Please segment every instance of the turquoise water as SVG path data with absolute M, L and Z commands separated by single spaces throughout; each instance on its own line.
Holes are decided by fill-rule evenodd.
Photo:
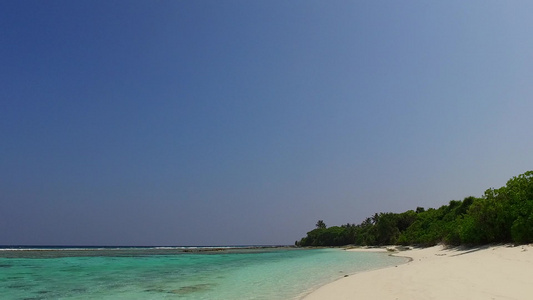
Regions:
M 405 262 L 404 258 L 392 257 L 384 253 L 366 253 L 345 251 L 338 249 L 225 249 L 216 251 L 194 252 L 185 252 L 181 249 L 108 249 L 33 251 L 24 250 L 8 251 L 0 251 L 0 294 L 2 299 L 220 299 L 297 299 L 321 285 L 352 273 L 393 265 Z

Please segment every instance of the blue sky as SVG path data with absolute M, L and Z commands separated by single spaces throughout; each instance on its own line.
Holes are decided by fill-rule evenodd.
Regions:
M 511 177 L 533 169 L 533 66 L 532 3 L 523 1 L 198 1 L 1 1 L 0 14 L 0 244 L 167 245 L 290 244 L 303 236 L 321 218 L 329 225 L 358 223 L 376 212 L 400 212 L 420 206 L 433 208 L 470 195 L 479 196 L 489 187 L 501 187 Z

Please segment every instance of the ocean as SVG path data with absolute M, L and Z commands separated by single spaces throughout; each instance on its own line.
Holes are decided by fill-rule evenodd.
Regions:
M 304 249 L 269 247 L 62 247 L 20 248 L 6 247 L 0 250 L 0 299 L 150 299 L 262 299 L 266 300 L 285 299 L 298 299 L 322 285 L 353 273 L 405 263 L 405 258 L 393 257 L 385 253 L 353 252 L 340 249 Z

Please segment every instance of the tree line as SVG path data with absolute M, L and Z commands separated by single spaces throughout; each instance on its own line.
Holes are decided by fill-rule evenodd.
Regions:
M 413 245 L 430 246 L 442 243 L 453 245 L 469 244 L 474 245 L 493 243 L 508 243 L 523 244 L 533 242 L 533 171 L 528 171 L 523 174 L 513 177 L 502 187 L 498 189 L 489 188 L 481 197 L 467 197 L 462 200 L 453 200 L 437 209 L 432 208 L 426 209 L 421 207 L 401 213 L 377 213 L 357 225 L 348 223 L 340 226 L 327 227 L 323 220 L 318 221 L 315 229 L 308 232 L 307 236 L 296 242 L 296 246 L 326 246 L 359 245 L 363 246 L 392 245 Z

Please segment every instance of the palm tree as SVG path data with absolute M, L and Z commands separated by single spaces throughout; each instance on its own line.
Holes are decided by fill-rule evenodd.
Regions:
M 318 221 L 315 226 L 319 229 L 325 229 L 326 227 L 326 225 L 323 220 L 318 220 Z

